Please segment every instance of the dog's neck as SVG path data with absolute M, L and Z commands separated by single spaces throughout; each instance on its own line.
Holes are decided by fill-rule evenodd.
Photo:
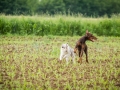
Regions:
M 84 44 L 88 39 L 89 38 L 85 35 L 79 39 L 80 43 L 83 43 Z

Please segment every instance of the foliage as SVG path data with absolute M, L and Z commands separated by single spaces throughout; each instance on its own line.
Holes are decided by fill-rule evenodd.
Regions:
M 12 34 L 25 35 L 32 35 L 30 34 L 43 36 L 46 35 L 57 35 L 59 36 L 64 35 L 66 36 L 83 35 L 87 29 L 91 32 L 101 36 L 120 36 L 120 19 L 119 17 L 107 18 L 108 17 L 102 18 L 85 18 L 80 16 L 76 17 L 72 16 L 53 16 L 55 17 L 47 16 L 7 16 L 1 15 L 0 18 L 0 34 L 8 34 L 8 33 Z
M 65 10 L 65 5 L 63 1 L 64 0 L 56 0 L 58 1 L 54 0 L 41 0 L 39 4 L 37 9 L 36 9 L 38 13 L 43 13 L 56 14 L 58 12 L 64 12 Z
M 27 15 L 25 14 L 29 15 L 33 15 L 37 14 L 46 13 L 53 15 L 59 13 L 66 14 L 70 15 L 68 14 L 76 14 L 80 13 L 84 15 L 90 16 L 94 16 L 96 17 L 100 16 L 107 15 L 110 17 L 112 14 L 116 14 L 120 13 L 120 0 L 56 0 L 58 1 L 54 0 L 1 0 L 0 3 L 0 13 L 16 15 L 22 15 L 20 14 Z

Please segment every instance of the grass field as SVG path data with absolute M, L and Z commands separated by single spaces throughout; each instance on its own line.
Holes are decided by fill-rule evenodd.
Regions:
M 0 36 L 0 89 L 5 90 L 120 90 L 120 37 L 96 37 L 99 39 L 94 43 L 89 41 L 87 42 L 88 48 L 88 57 L 89 63 L 88 65 L 85 61 L 85 55 L 83 55 L 83 63 L 81 64 L 77 63 L 78 55 L 76 55 L 76 64 L 73 64 L 70 60 L 68 65 L 66 65 L 66 61 L 64 60 L 60 63 L 59 61 L 60 47 L 62 43 L 66 43 L 66 42 L 72 47 L 74 47 L 76 42 L 80 37 L 78 36 L 71 37 L 67 36 L 35 36 Z

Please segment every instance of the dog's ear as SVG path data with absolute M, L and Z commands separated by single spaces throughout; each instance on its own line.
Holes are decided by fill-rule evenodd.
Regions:
M 86 36 L 90 36 L 88 35 L 91 34 L 87 29 L 86 31 Z
M 87 36 L 89 32 L 88 31 L 87 29 L 86 31 L 86 36 Z
M 68 47 L 68 43 L 66 43 L 66 47 Z
M 86 32 L 87 35 L 89 33 L 87 29 Z
M 88 30 L 86 30 L 86 33 L 88 33 Z
M 69 45 L 68 44 L 67 42 L 66 44 L 66 49 L 67 49 Z

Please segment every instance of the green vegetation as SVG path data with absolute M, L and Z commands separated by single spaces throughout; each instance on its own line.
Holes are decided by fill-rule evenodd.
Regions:
M 44 14 L 40 16 L 22 16 L 0 15 L 0 73 L 0 90 L 39 90 L 89 90 L 87 89 L 94 90 L 119 90 L 120 88 L 120 49 L 119 51 L 120 45 L 119 46 L 120 39 L 120 15 L 113 15 L 110 19 L 106 16 L 97 18 L 89 17 L 84 18 L 81 14 L 75 15 L 56 15 L 52 16 Z M 81 64 L 77 63 L 78 55 L 76 55 L 76 64 L 73 64 L 70 60 L 67 66 L 65 59 L 61 62 L 59 61 L 60 47 L 62 43 L 67 43 L 74 48 L 76 42 L 80 37 L 80 36 L 84 35 L 86 30 L 87 30 L 94 34 L 98 39 L 96 42 L 87 42 L 88 48 L 88 55 L 89 65 L 85 61 L 85 55 L 83 55 L 83 63 Z
M 2 34 L 0 41 L 0 48 L 1 46 L 0 53 L 0 89 L 3 90 L 89 90 L 119 90 L 120 88 L 120 47 L 119 43 L 120 41 L 120 37 L 98 37 L 97 35 L 98 41 L 94 42 L 95 43 L 87 41 L 88 48 L 89 60 L 89 64 L 86 63 L 85 59 L 85 55 L 83 55 L 83 63 L 80 65 L 79 63 L 73 64 L 70 60 L 68 65 L 66 65 L 66 61 L 64 60 L 60 63 L 58 60 L 60 52 L 60 47 L 62 43 L 64 43 L 68 42 L 71 47 L 74 47 L 76 40 L 81 37 L 76 36 L 72 37 L 68 36 L 64 37 L 60 36 L 50 36 L 52 35 L 46 36 L 3 36 Z M 21 16 L 17 21 L 21 22 L 24 18 L 23 16 L 21 21 Z M 78 56 L 76 54 L 76 61 L 78 60 Z M 13 18 L 9 20 L 17 20 Z M 18 25 L 21 24 L 20 22 Z M 8 20 L 8 18 L 5 19 Z M 26 17 L 25 20 L 27 20 Z M 7 30 L 10 28 L 6 29 Z
M 99 16 L 108 15 L 109 17 L 113 14 L 119 14 L 120 12 L 120 0 L 73 0 L 75 1 L 71 0 L 57 0 L 57 3 L 56 0 L 1 0 L 0 5 L 0 13 L 3 13 L 9 15 L 9 14 L 14 15 L 34 15 L 38 14 L 47 13 L 53 15 L 57 13 L 66 14 L 76 14 L 80 13 L 87 16 L 93 16 L 97 17 Z
M 120 36 L 120 16 L 118 15 L 114 15 L 110 18 L 104 17 L 97 18 L 93 18 L 87 17 L 89 18 L 84 18 L 84 17 L 78 14 L 77 18 L 76 16 L 57 15 L 53 17 L 53 16 L 46 15 L 36 16 L 10 16 L 0 15 L 0 34 L 9 34 L 26 35 L 37 35 L 41 36 L 48 35 L 57 35 L 61 36 L 62 35 L 66 36 L 83 35 L 84 33 L 87 29 L 91 32 L 96 34 L 100 36 Z

